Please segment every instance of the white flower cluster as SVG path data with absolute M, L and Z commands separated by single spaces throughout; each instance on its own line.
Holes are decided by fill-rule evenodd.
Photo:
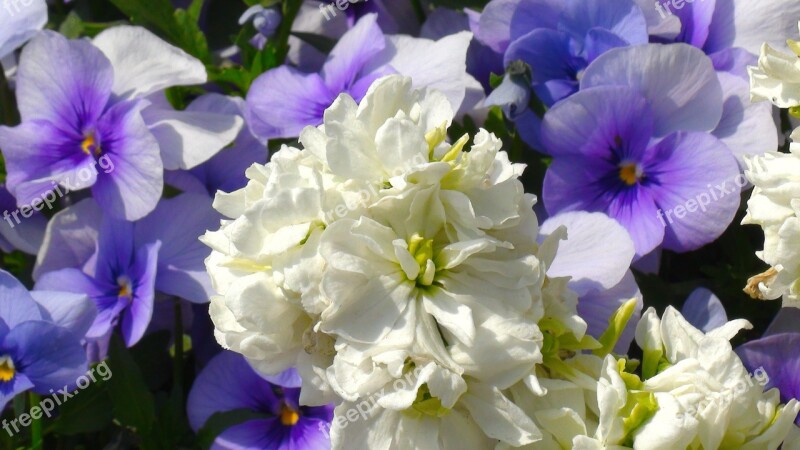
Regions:
M 748 376 L 725 338 L 701 335 L 670 309 L 661 324 L 650 310 L 640 324 L 637 339 L 646 350 L 643 367 L 650 376 L 643 381 L 632 373 L 635 363 L 609 356 L 637 307 L 637 298 L 625 303 L 609 322 L 608 330 L 597 339 L 586 334 L 587 324 L 576 314 L 577 295 L 566 287 L 568 279 L 545 276 L 566 233 L 562 227 L 541 240 L 532 195 L 525 194 L 519 178 L 524 166 L 510 163 L 497 137 L 483 130 L 450 143 L 445 136 L 454 114 L 446 98 L 437 92 L 414 91 L 408 78 L 393 76 L 376 81 L 360 104 L 344 94 L 325 112 L 323 126 L 306 128 L 300 138 L 303 150 L 285 146 L 266 164 L 248 168 L 249 185 L 237 192 L 218 194 L 214 206 L 226 217 L 220 229 L 201 238 L 214 250 L 206 262 L 216 293 L 209 308 L 220 344 L 244 355 L 256 370 L 271 375 L 295 366 L 302 380 L 301 403 L 308 405 L 337 404 L 331 430 L 333 449 L 442 449 L 679 448 L 672 445 L 735 443 L 757 446 L 782 440 L 797 412 L 797 404 L 780 408 L 775 390 L 763 395 L 760 385 L 748 389 L 746 396 L 722 407 L 716 399 L 731 383 Z M 677 417 L 694 405 L 697 417 Z M 698 407 L 705 399 L 714 399 L 714 407 Z M 716 333 L 726 337 L 735 324 Z M 709 360 L 719 361 L 719 366 L 706 367 Z
M 578 449 L 585 450 L 633 448 L 639 450 L 680 449 L 777 449 L 794 427 L 793 422 L 800 409 L 800 404 L 795 399 L 782 406 L 777 388 L 763 393 L 769 374 L 762 373 L 749 374 L 727 340 L 741 328 L 750 326 L 745 320 L 734 320 L 705 335 L 691 325 L 674 308 L 668 307 L 661 320 L 651 308 L 642 317 L 636 331 L 636 340 L 644 355 L 641 362 L 599 353 L 575 355 L 556 364 L 545 362 L 544 372 L 550 372 L 551 378 L 539 377 L 540 387 L 534 390 L 521 382 L 510 389 L 510 398 L 534 419 L 543 434 L 543 440 L 525 449 Z
M 755 187 L 748 203 L 748 211 L 743 223 L 760 225 L 763 229 L 765 236 L 764 250 L 757 255 L 772 267 L 768 271 L 752 278 L 746 290 L 755 298 L 772 299 L 783 297 L 784 306 L 800 307 L 800 248 L 796 245 L 800 240 L 800 127 L 791 134 L 790 154 L 773 152 L 747 159 L 747 177 Z M 762 48 L 757 67 L 750 67 L 751 95 L 754 101 L 766 100 L 782 108 L 788 108 L 796 116 L 800 102 L 800 43 L 789 40 L 788 45 L 796 54 L 787 54 L 775 50 L 765 43 Z

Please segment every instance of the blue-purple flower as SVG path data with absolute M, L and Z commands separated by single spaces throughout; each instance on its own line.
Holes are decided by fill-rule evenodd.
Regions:
M 739 203 L 738 187 L 733 183 L 739 173 L 738 164 L 727 146 L 708 132 L 717 126 L 722 112 L 721 89 L 710 61 L 697 49 L 684 45 L 648 45 L 615 49 L 608 52 L 590 65 L 581 81 L 581 91 L 555 105 L 545 116 L 542 128 L 542 140 L 553 161 L 545 176 L 543 196 L 548 213 L 577 210 L 604 212 L 624 226 L 633 238 L 637 255 L 645 255 L 660 245 L 675 251 L 688 251 L 706 244 L 717 238 L 732 220 Z
M 505 52 L 504 61 L 506 68 L 511 62 L 519 60 L 526 62 L 532 69 L 533 88 L 540 99 L 549 106 L 577 91 L 580 79 L 586 67 L 600 55 L 613 48 L 648 43 L 646 19 L 638 6 L 631 0 L 565 0 L 557 2 L 550 0 L 522 0 L 514 11 L 510 24 L 510 43 Z
M 216 438 L 213 449 L 323 450 L 330 448 L 329 430 L 333 414 L 333 406 L 306 407 L 299 404 L 301 380 L 293 368 L 273 377 L 263 377 L 254 371 L 240 354 L 225 351 L 213 358 L 196 379 L 188 398 L 187 411 L 192 428 L 199 431 L 214 413 L 245 409 L 262 416 L 230 427 Z
M 162 200 L 153 212 L 137 222 L 122 221 L 104 214 L 93 200 L 85 200 L 57 214 L 49 224 L 46 240 L 34 270 L 37 290 L 59 289 L 86 294 L 95 302 L 98 314 L 86 336 L 89 341 L 105 341 L 113 330 L 119 328 L 126 345 L 131 346 L 143 336 L 151 320 L 156 291 L 186 299 L 192 302 L 203 303 L 209 301 L 210 283 L 202 263 L 208 253 L 196 237 L 219 221 L 206 195 L 184 194 L 174 198 Z
M 0 410 L 17 394 L 30 389 L 41 394 L 48 394 L 52 390 L 59 389 L 71 384 L 87 370 L 87 361 L 81 342 L 84 333 L 93 320 L 95 312 L 87 296 L 55 292 L 40 292 L 33 297 L 23 285 L 7 272 L 0 270 Z
M 216 114 L 175 111 L 156 95 L 169 86 L 203 83 L 206 79 L 205 68 L 200 62 L 141 28 L 135 27 L 114 27 L 98 35 L 92 42 L 85 40 L 68 40 L 57 33 L 45 32 L 30 42 L 23 51 L 18 72 L 17 97 L 22 122 L 18 127 L 0 127 L 0 140 L 8 174 L 7 185 L 20 206 L 32 204 L 35 199 L 62 186 L 72 191 L 91 187 L 94 196 L 101 207 L 114 217 L 135 220 L 152 211 L 162 193 L 164 169 L 190 168 L 208 159 L 233 139 L 243 123 L 240 118 Z
M 287 65 L 268 71 L 255 80 L 247 96 L 247 121 L 253 133 L 263 140 L 274 138 L 297 137 L 305 126 L 316 126 L 322 123 L 323 113 L 343 92 L 360 102 L 372 83 L 383 76 L 395 73 L 411 76 L 416 88 L 432 87 L 443 92 L 456 111 L 465 99 L 470 78 L 466 73 L 466 53 L 471 36 L 468 32 L 448 36 L 438 41 L 404 36 L 385 36 L 378 25 L 376 14 L 367 14 L 338 41 L 319 73 L 306 73 Z M 422 54 L 427 56 L 420 60 Z

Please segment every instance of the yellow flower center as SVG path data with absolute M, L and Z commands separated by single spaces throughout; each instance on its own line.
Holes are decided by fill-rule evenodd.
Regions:
M 280 418 L 281 422 L 284 426 L 293 426 L 298 422 L 300 417 L 298 413 L 293 409 L 287 405 L 284 405 L 281 410 Z
M 11 381 L 14 377 L 16 372 L 15 370 L 15 366 L 12 359 L 7 355 L 3 355 L 0 359 L 0 381 L 5 382 Z
M 81 144 L 81 148 L 84 153 L 88 155 L 94 154 L 97 155 L 99 154 L 101 150 L 99 145 L 98 145 L 94 134 L 90 132 L 85 138 Z
M 120 289 L 118 293 L 118 297 L 132 297 L 132 288 L 130 279 L 126 276 L 120 276 L 117 281 L 118 285 L 119 285 Z
M 631 186 L 635 184 L 642 178 L 642 174 L 641 170 L 637 164 L 633 163 L 628 163 L 620 165 L 619 177 L 626 185 Z

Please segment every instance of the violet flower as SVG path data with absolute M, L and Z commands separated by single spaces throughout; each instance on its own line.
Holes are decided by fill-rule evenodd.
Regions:
M 175 111 L 159 102 L 156 94 L 170 86 L 201 83 L 206 81 L 205 67 L 200 62 L 141 28 L 120 26 L 101 32 L 92 42 L 85 40 L 68 40 L 57 33 L 46 31 L 31 41 L 22 52 L 17 80 L 17 97 L 22 123 L 14 128 L 0 127 L 0 141 L 8 172 L 7 185 L 20 206 L 32 204 L 34 200 L 62 185 L 72 191 L 90 187 L 99 205 L 114 217 L 135 220 L 152 211 L 161 195 L 163 184 L 163 169 L 191 168 L 209 158 L 232 140 L 242 126 L 241 118 L 216 114 Z
M 554 158 L 545 176 L 543 197 L 548 213 L 577 210 L 604 212 L 625 227 L 633 239 L 638 256 L 643 256 L 660 245 L 675 251 L 689 251 L 713 241 L 725 230 L 735 215 L 740 199 L 735 182 L 739 171 L 735 158 L 726 145 L 707 132 L 718 124 L 722 112 L 721 89 L 711 63 L 701 51 L 685 45 L 648 45 L 615 49 L 608 52 L 590 65 L 581 81 L 581 91 L 556 105 L 545 115 L 542 132 L 545 148 Z
M 262 416 L 230 427 L 217 437 L 211 449 L 325 450 L 330 448 L 329 429 L 333 414 L 333 406 L 306 407 L 299 404 L 300 387 L 301 381 L 294 369 L 290 369 L 275 377 L 263 377 L 255 372 L 240 354 L 224 351 L 212 359 L 196 379 L 188 398 L 187 411 L 192 428 L 198 431 L 214 413 L 220 412 L 247 409 Z
M 143 336 L 151 320 L 156 291 L 199 303 L 207 303 L 210 293 L 210 282 L 204 268 L 204 260 L 208 252 L 196 237 L 219 222 L 219 216 L 210 208 L 210 200 L 206 195 L 184 194 L 174 198 L 162 200 L 153 212 L 137 222 L 120 221 L 104 214 L 93 200 L 87 199 L 57 214 L 51 221 L 34 273 L 35 290 L 51 290 L 58 289 L 88 294 L 97 306 L 98 314 L 86 338 L 91 341 L 105 341 L 113 330 L 119 328 L 126 344 L 131 347 Z

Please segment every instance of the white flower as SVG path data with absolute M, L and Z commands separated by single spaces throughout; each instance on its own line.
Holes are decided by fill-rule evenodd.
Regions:
M 764 250 L 756 254 L 773 267 L 767 272 L 750 280 L 748 292 L 756 298 L 774 299 L 783 296 L 784 306 L 800 307 L 800 251 L 797 246 L 800 235 L 800 148 L 793 142 L 790 154 L 770 153 L 747 160 L 748 168 L 746 175 L 755 187 L 748 202 L 748 211 L 742 223 L 760 225 L 764 231 L 765 239 Z M 793 133 L 793 139 L 800 139 L 800 128 Z
M 332 448 L 361 448 L 373 450 L 411 450 L 415 449 L 436 450 L 483 450 L 493 448 L 498 442 L 513 447 L 518 447 L 541 440 L 541 434 L 534 423 L 496 387 L 483 383 L 472 381 L 460 392 L 455 392 L 434 363 L 407 372 L 405 377 L 383 387 L 373 395 L 354 402 L 344 402 L 337 407 L 331 429 Z
M 255 368 L 270 375 L 295 365 L 303 381 L 301 403 L 320 404 L 340 399 L 352 402 L 402 377 L 409 367 L 430 367 L 448 387 L 438 399 L 452 407 L 471 384 L 504 390 L 530 374 L 540 360 L 542 335 L 537 324 L 546 312 L 574 328 L 579 340 L 587 326 L 575 313 L 575 296 L 566 287 L 566 281 L 546 279 L 546 266 L 555 256 L 557 237 L 542 246 L 537 245 L 538 225 L 532 208 L 536 197 L 525 194 L 518 178 L 524 167 L 510 163 L 498 138 L 481 129 L 470 144 L 468 135 L 451 144 L 445 137 L 454 112 L 446 98 L 439 93 L 414 91 L 409 79 L 393 75 L 375 82 L 359 105 L 344 94 L 326 111 L 323 126 L 306 128 L 300 138 L 303 150 L 284 146 L 266 166 L 254 165 L 247 170 L 248 185 L 237 192 L 218 194 L 213 206 L 226 216 L 219 231 L 209 232 L 201 239 L 214 250 L 206 262 L 216 292 L 210 310 L 220 344 L 245 355 Z M 412 402 L 418 391 L 408 392 Z
M 800 43 L 790 40 L 788 42 L 789 48 L 796 54 L 790 54 L 775 50 L 767 42 L 762 45 L 757 67 L 748 67 L 748 72 L 750 76 L 751 98 L 754 101 L 768 100 L 780 108 L 787 108 L 800 105 Z
M 643 362 L 643 390 L 655 393 L 659 409 L 652 419 L 636 432 L 634 448 L 662 448 L 668 442 L 676 448 L 699 444 L 704 448 L 716 448 L 732 446 L 739 448 L 776 448 L 786 436 L 800 406 L 795 400 L 781 407 L 777 389 L 763 393 L 763 386 L 749 374 L 728 341 L 741 329 L 751 327 L 747 320 L 734 320 L 706 334 L 695 328 L 684 319 L 676 309 L 667 306 L 662 319 L 657 318 L 652 308 L 646 311 L 637 330 L 637 342 L 647 349 Z M 655 349 L 660 338 L 661 344 L 660 352 Z M 651 363 L 650 358 L 659 358 L 657 364 Z M 655 367 L 656 373 L 649 373 Z

